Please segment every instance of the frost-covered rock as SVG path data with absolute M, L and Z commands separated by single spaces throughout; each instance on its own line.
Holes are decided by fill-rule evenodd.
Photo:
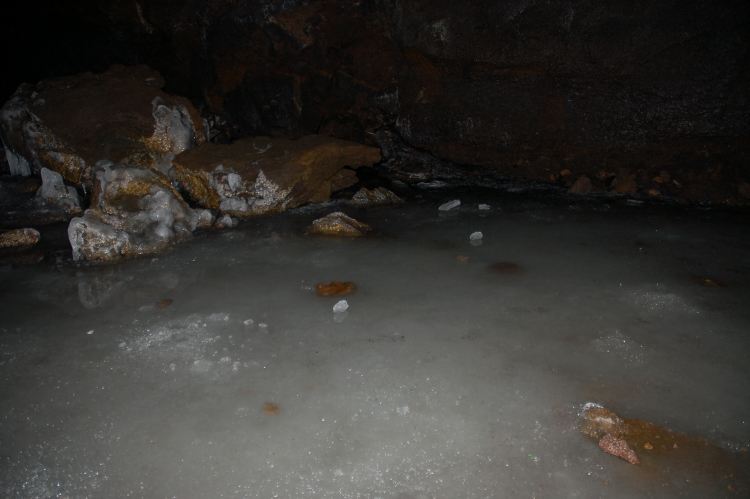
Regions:
M 217 210 L 235 217 L 246 217 L 283 211 L 310 202 L 328 201 L 334 185 L 340 185 L 340 171 L 347 167 L 371 166 L 381 160 L 379 149 L 360 144 L 317 135 L 310 135 L 297 140 L 275 139 L 260 137 L 249 138 L 226 145 L 206 143 L 177 155 L 174 160 L 174 179 L 184 187 L 193 201 L 206 208 Z
M 40 233 L 34 229 L 30 228 L 26 228 L 22 229 L 15 229 L 7 232 L 0 235 L 0 249 L 8 249 L 6 248 L 20 249 L 27 248 L 36 245 L 40 240 Z
M 83 212 L 78 194 L 75 188 L 65 185 L 61 174 L 54 172 L 44 167 L 41 169 L 42 185 L 37 192 L 36 197 L 37 203 L 44 206 L 57 208 L 66 212 L 72 216 L 80 216 Z
M 82 217 L 74 218 L 69 225 L 68 234 L 73 250 L 73 260 L 111 261 L 159 252 L 179 241 L 189 238 L 197 226 L 198 216 L 181 198 L 163 174 L 149 170 L 104 162 L 96 170 L 92 204 Z
M 352 198 L 350 204 L 361 207 L 382 205 L 391 204 L 399 204 L 404 202 L 397 195 L 383 187 L 378 187 L 380 188 L 370 190 L 363 188 L 358 191 Z
M 352 218 L 341 212 L 334 212 L 322 218 L 314 220 L 311 225 L 305 229 L 305 233 L 332 236 L 361 237 L 371 234 L 375 232 L 373 228 Z
M 97 161 L 104 160 L 145 168 L 156 169 L 159 162 L 169 153 L 176 154 L 204 141 L 203 123 L 197 111 L 187 99 L 168 95 L 162 91 L 165 81 L 158 73 L 145 66 L 125 67 L 115 65 L 102 74 L 83 73 L 73 76 L 44 80 L 35 85 L 23 84 L 0 110 L 0 134 L 12 174 L 27 175 L 38 172 L 44 167 L 61 174 L 66 181 L 91 187 L 93 183 L 93 171 Z

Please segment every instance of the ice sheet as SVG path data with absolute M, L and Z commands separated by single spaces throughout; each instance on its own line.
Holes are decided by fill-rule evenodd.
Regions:
M 462 198 L 462 204 L 447 213 L 438 209 L 445 199 L 347 213 L 385 233 L 382 237 L 348 240 L 303 235 L 303 228 L 321 215 L 347 207 L 308 208 L 275 217 L 246 221 L 231 230 L 204 233 L 160 256 L 107 267 L 3 267 L 0 273 L 0 494 L 4 497 L 331 497 L 356 498 L 537 497 L 725 497 L 748 476 L 729 481 L 686 469 L 631 464 L 605 453 L 577 431 L 577 416 L 585 402 L 599 403 L 625 417 L 638 418 L 704 438 L 738 456 L 750 443 L 748 387 L 750 238 L 743 221 L 728 213 L 564 203 L 500 197 Z M 316 296 L 316 282 L 353 281 L 359 290 L 345 298 L 350 308 L 341 314 L 332 312 L 340 298 Z M 472 246 L 469 234 L 482 231 L 482 246 Z

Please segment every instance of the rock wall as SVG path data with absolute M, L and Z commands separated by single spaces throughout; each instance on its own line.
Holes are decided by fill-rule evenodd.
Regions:
M 102 41 L 114 62 L 147 63 L 166 77 L 170 93 L 188 96 L 210 119 L 219 140 L 261 135 L 290 138 L 316 133 L 383 147 L 383 137 L 397 137 L 397 143 L 429 155 L 420 168 L 433 168 L 431 157 L 518 178 L 572 185 L 582 174 L 593 180 L 593 190 L 609 188 L 617 176 L 633 176 L 637 192 L 660 191 L 688 199 L 721 201 L 738 195 L 749 178 L 750 110 L 747 91 L 750 86 L 750 8 L 741 0 L 628 1 L 564 0 L 555 3 L 521 0 L 449 2 L 444 0 L 266 0 L 243 2 L 216 0 L 143 1 L 130 4 L 108 0 L 88 0 L 73 7 L 78 25 L 92 26 L 92 33 L 111 33 Z M 403 169 L 409 158 L 397 149 L 389 166 Z M 671 182 L 655 181 L 661 171 L 668 171 Z

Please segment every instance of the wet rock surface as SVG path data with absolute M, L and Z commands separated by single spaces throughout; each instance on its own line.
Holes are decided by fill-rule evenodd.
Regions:
M 203 121 L 188 99 L 168 95 L 161 90 L 166 83 L 159 73 L 144 66 L 129 67 L 115 66 L 101 74 L 84 73 L 74 76 L 44 80 L 35 85 L 22 85 L 0 111 L 1 136 L 12 174 L 29 175 L 46 168 L 60 174 L 68 182 L 91 187 L 93 168 L 98 161 L 105 160 L 146 168 L 155 168 L 158 161 L 169 153 L 176 154 L 204 140 Z
M 223 213 L 239 217 L 246 217 L 278 212 L 310 202 L 328 201 L 339 172 L 346 167 L 354 169 L 362 166 L 369 167 L 381 160 L 380 152 L 377 148 L 317 135 L 310 135 L 294 141 L 261 137 L 244 139 L 229 145 L 219 145 L 207 143 L 176 156 L 174 160 L 174 177 L 186 190 L 193 201 L 207 208 L 219 210 Z
M 159 252 L 179 241 L 190 237 L 197 224 L 198 216 L 182 199 L 163 174 L 149 170 L 122 165 L 103 164 L 97 167 L 92 203 L 83 216 L 72 220 L 68 229 L 74 260 L 101 261 L 115 261 Z

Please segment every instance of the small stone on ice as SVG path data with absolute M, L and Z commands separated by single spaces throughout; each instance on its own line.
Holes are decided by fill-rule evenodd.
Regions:
M 333 306 L 333 312 L 339 314 L 337 313 L 342 313 L 346 311 L 349 307 L 347 302 L 346 300 L 342 300 L 338 302 Z
M 439 207 L 440 212 L 441 211 L 447 211 L 452 209 L 460 205 L 461 201 L 457 199 L 456 199 L 443 204 Z
M 470 239 L 471 241 L 480 240 L 484 237 L 483 236 L 482 232 L 478 231 L 477 232 L 473 232 L 470 236 Z
M 88 335 L 92 335 L 94 332 L 94 330 L 91 330 L 87 332 Z

